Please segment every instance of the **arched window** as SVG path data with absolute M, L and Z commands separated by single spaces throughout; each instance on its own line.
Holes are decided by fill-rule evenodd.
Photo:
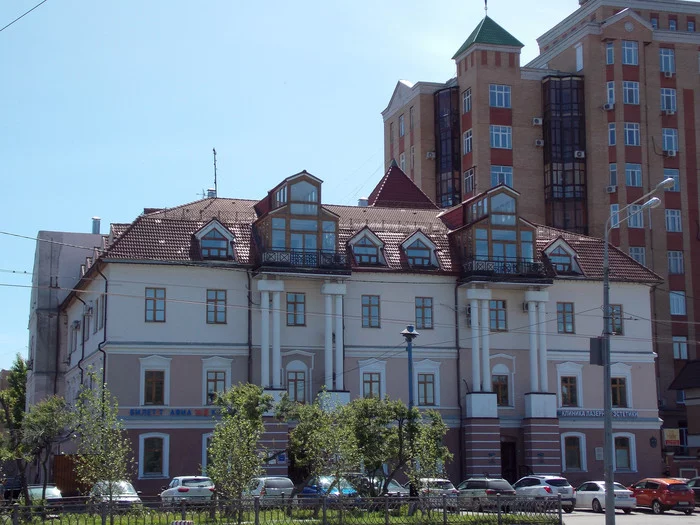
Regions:
M 300 403 L 306 403 L 307 399 L 308 383 L 308 371 L 306 366 L 302 361 L 296 360 L 290 362 L 286 367 L 285 371 L 286 375 L 287 393 L 291 401 L 294 401 Z
M 585 434 L 578 432 L 569 432 L 561 435 L 562 459 L 562 467 L 563 471 L 587 471 L 586 444 L 586 439 Z
M 169 435 L 161 433 L 147 433 L 139 436 L 139 478 L 165 478 L 169 477 Z
M 629 433 L 618 433 L 614 435 L 614 457 L 615 471 L 637 471 L 636 456 L 636 448 L 634 435 Z

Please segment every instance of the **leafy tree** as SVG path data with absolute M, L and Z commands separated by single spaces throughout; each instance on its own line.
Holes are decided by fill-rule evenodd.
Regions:
M 0 392 L 0 419 L 4 425 L 5 430 L 0 437 L 0 455 L 3 460 L 14 462 L 23 489 L 25 501 L 29 501 L 26 478 L 26 470 L 27 464 L 31 459 L 31 452 L 24 443 L 22 427 L 25 414 L 26 397 L 27 365 L 18 353 L 7 378 L 8 387 Z
M 216 404 L 222 408 L 222 414 L 214 429 L 212 440 L 209 449 L 210 462 L 207 466 L 207 473 L 215 483 L 218 492 L 225 497 L 240 499 L 252 478 L 261 473 L 264 453 L 258 442 L 264 432 L 264 414 L 272 408 L 272 396 L 265 394 L 261 387 L 251 384 L 240 384 L 216 398 Z
M 414 487 L 419 487 L 419 478 L 436 477 L 442 474 L 445 464 L 452 459 L 452 455 L 443 443 L 443 439 L 447 431 L 447 427 L 444 423 L 441 416 L 437 411 L 430 410 L 423 413 L 420 423 L 416 426 L 415 431 L 411 437 L 411 444 L 410 444 L 412 460 L 406 464 L 406 473 Z
M 78 440 L 75 470 L 79 481 L 86 486 L 91 486 L 98 482 L 106 482 L 107 495 L 111 503 L 115 481 L 130 479 L 133 469 L 132 447 L 122 422 L 118 417 L 118 402 L 108 389 L 106 384 L 101 383 L 98 375 L 92 370 L 88 370 L 86 383 L 82 384 L 76 405 L 77 428 L 76 433 Z

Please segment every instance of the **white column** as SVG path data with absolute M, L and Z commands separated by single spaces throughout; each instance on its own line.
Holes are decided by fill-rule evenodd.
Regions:
M 540 381 L 540 392 L 548 392 L 547 364 L 547 353 L 546 330 L 546 302 L 539 302 L 537 310 L 538 312 L 538 322 L 537 326 L 539 338 L 539 359 Z
M 344 391 L 344 383 L 343 379 L 344 367 L 344 361 L 343 356 L 344 352 L 343 333 L 343 296 L 338 293 L 335 297 L 335 332 L 336 336 L 335 343 L 335 376 L 336 374 L 335 390 Z
M 539 392 L 538 371 L 537 338 L 538 334 L 536 303 L 535 301 L 527 301 L 528 312 L 529 336 L 529 355 L 530 377 L 530 392 Z
M 471 299 L 470 304 L 471 317 L 470 318 L 471 323 L 472 359 L 472 391 L 479 391 L 481 383 L 480 356 L 480 347 L 479 342 L 480 338 L 479 329 L 479 301 L 476 299 Z
M 325 330 L 324 353 L 324 360 L 325 364 L 324 373 L 324 379 L 323 384 L 326 386 L 327 390 L 332 390 L 333 380 L 332 376 L 333 370 L 333 345 L 332 341 L 333 331 L 333 312 L 332 297 L 329 293 L 324 296 L 325 306 Z
M 270 385 L 270 369 L 269 360 L 270 356 L 269 339 L 269 291 L 261 291 L 261 303 L 260 307 L 261 311 L 261 336 L 260 340 L 261 354 L 261 385 L 264 389 Z
M 276 389 L 281 389 L 281 360 L 280 337 L 281 299 L 280 301 L 281 292 L 274 291 L 272 297 L 273 314 L 272 321 L 272 387 Z
M 489 300 L 481 300 L 481 317 L 482 351 L 481 356 L 482 378 L 482 391 L 487 392 L 492 392 L 492 383 L 490 371 L 490 337 Z

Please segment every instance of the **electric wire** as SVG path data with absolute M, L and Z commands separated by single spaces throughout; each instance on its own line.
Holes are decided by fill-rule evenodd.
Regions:
M 36 9 L 47 1 L 48 0 L 42 0 L 41 2 L 30 9 L 0 29 L 0 33 L 6 29 Z

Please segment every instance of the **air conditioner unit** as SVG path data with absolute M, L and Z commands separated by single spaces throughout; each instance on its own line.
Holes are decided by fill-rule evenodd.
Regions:
M 674 75 L 675 74 L 671 71 L 664 71 L 664 77 L 667 78 L 672 78 Z
M 574 157 L 578 159 L 582 159 L 585 158 L 585 152 L 581 150 L 576 150 L 574 153 Z
M 542 139 L 536 139 L 535 142 L 535 146 L 539 147 L 543 147 L 544 145 L 544 140 Z
M 539 117 L 534 117 L 532 120 L 532 125 L 535 126 L 542 126 L 543 124 L 543 119 Z
M 603 109 L 606 111 L 612 111 L 614 108 L 614 103 L 606 103 L 603 105 Z
M 667 150 L 663 152 L 666 157 L 676 157 L 677 153 L 677 151 L 673 150 Z
M 428 151 L 426 154 L 426 159 L 435 159 L 436 157 L 436 153 L 433 151 Z
M 610 185 L 606 187 L 606 192 L 610 194 L 611 193 L 615 193 L 617 190 L 617 186 L 615 185 Z
M 671 116 L 676 114 L 675 110 L 673 110 L 667 109 L 663 111 L 664 115 Z

